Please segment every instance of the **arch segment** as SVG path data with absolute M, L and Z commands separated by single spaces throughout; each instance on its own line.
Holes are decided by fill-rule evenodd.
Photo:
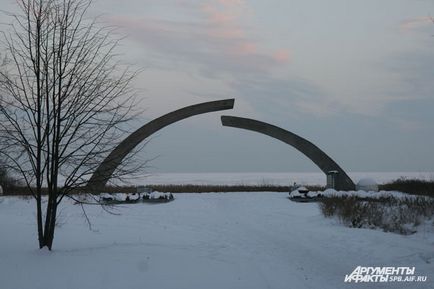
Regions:
M 185 107 L 171 112 L 155 119 L 142 126 L 127 137 L 108 155 L 95 171 L 87 183 L 87 187 L 92 190 L 96 190 L 104 188 L 104 187 L 116 169 L 122 162 L 125 157 L 140 143 L 157 131 L 169 125 L 192 116 L 217 111 L 232 109 L 234 105 L 234 99 L 226 99 L 222 100 L 201 103 Z
M 338 173 L 335 180 L 335 188 L 338 190 L 354 190 L 355 186 L 353 182 L 342 168 L 332 159 L 325 153 L 315 145 L 309 141 L 291 132 L 270 124 L 253 119 L 230 116 L 221 116 L 222 126 L 225 126 L 249 130 L 264 134 L 277 139 L 295 148 L 306 156 L 311 160 L 326 174 L 331 171 L 337 171 Z

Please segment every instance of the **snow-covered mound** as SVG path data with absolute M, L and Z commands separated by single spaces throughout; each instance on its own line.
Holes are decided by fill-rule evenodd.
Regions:
M 303 195 L 298 191 L 298 190 L 295 190 L 291 191 L 289 195 L 290 197 L 291 198 L 296 198 L 305 196 Z
M 307 196 L 306 194 L 310 191 L 305 187 L 302 186 L 295 189 L 291 192 L 290 192 L 289 196 L 292 198 L 303 198 Z
M 143 199 L 146 200 L 170 200 L 174 198 L 172 194 L 170 193 L 164 193 L 156 191 L 150 193 L 146 193 L 143 195 Z
M 373 191 L 378 192 L 379 188 L 378 189 L 378 185 L 374 179 L 370 178 L 363 178 L 359 180 L 359 181 L 356 185 L 356 190 L 359 191 Z
M 137 193 L 104 193 L 100 194 L 99 201 L 109 203 L 111 202 L 120 203 L 124 202 L 129 203 L 127 202 L 149 201 L 156 201 L 158 200 L 167 201 L 175 199 L 171 193 L 165 193 L 154 191 L 155 192 L 141 194 Z
M 103 193 L 101 194 L 100 195 L 100 201 L 104 202 L 108 202 L 112 201 L 119 202 L 138 201 L 140 199 L 140 195 L 136 193 Z

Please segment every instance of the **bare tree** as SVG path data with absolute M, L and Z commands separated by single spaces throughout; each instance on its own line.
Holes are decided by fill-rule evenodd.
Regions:
M 118 41 L 111 38 L 112 28 L 102 26 L 95 20 L 87 20 L 86 16 L 91 0 L 16 0 L 21 12 L 17 14 L 8 14 L 11 18 L 10 28 L 2 33 L 1 51 L 5 53 L 0 70 L 0 153 L 7 162 L 9 169 L 20 175 L 36 201 L 39 247 L 52 249 L 58 206 L 62 199 L 85 184 L 88 177 L 102 160 L 118 142 L 124 132 L 124 123 L 130 119 L 133 92 L 130 88 L 130 84 L 136 73 L 117 61 L 115 51 Z M 42 201 L 43 189 L 47 191 L 48 199 L 46 203 Z

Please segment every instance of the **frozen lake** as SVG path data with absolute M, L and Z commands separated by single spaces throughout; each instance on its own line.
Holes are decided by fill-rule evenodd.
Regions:
M 321 172 L 260 172 L 256 173 L 160 173 L 152 174 L 143 178 L 138 179 L 133 182 L 135 184 L 183 184 L 216 185 L 280 185 L 291 185 L 295 182 L 299 184 L 307 185 L 325 185 L 326 181 L 325 175 Z M 362 178 L 368 177 L 373 179 L 378 183 L 385 183 L 402 177 L 429 180 L 434 180 L 434 172 L 350 172 L 349 175 L 355 183 Z

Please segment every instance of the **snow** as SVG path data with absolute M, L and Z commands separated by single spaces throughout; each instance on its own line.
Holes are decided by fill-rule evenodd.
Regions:
M 356 187 L 357 190 L 368 191 L 378 191 L 378 185 L 374 179 L 370 178 L 363 178 L 357 182 Z
M 414 235 L 406 236 L 374 230 L 346 228 L 333 219 L 326 219 L 322 216 L 316 203 L 298 203 L 289 201 L 287 193 L 264 193 L 251 193 L 176 194 L 175 201 L 161 204 L 124 204 L 115 208 L 116 215 L 108 213 L 98 206 L 87 206 L 87 213 L 92 222 L 92 230 L 88 229 L 80 208 L 68 200 L 64 201 L 59 209 L 59 226 L 56 232 L 55 247 L 52 252 L 37 249 L 34 202 L 30 199 L 0 197 L 0 288 L 5 289 L 61 289 L 65 288 L 96 289 L 126 288 L 179 289 L 205 288 L 209 289 L 236 288 L 260 289 L 269 288 L 434 288 L 434 234 L 432 225 L 426 224 Z M 345 274 L 349 274 L 358 266 L 415 266 L 417 275 L 427 275 L 427 283 L 351 284 L 343 283 Z
M 292 198 L 306 197 L 309 191 L 306 187 L 305 187 L 302 186 L 295 189 L 289 193 L 289 196 Z
M 291 198 L 298 197 L 304 197 L 304 194 L 301 194 L 298 189 L 291 191 L 289 195 Z
M 392 197 L 398 199 L 425 198 L 422 196 L 412 195 L 396 191 L 365 191 L 361 190 L 355 191 L 337 191 L 333 189 L 327 189 L 324 191 L 310 191 L 306 194 L 300 193 L 308 189 L 301 187 L 289 193 L 289 197 L 292 198 L 303 197 L 314 198 L 318 196 L 325 197 L 351 197 L 366 198 L 375 199 L 388 198 Z
M 396 191 L 365 191 L 361 190 L 355 191 L 337 191 L 333 189 L 328 189 L 324 191 L 311 191 L 306 195 L 309 197 L 315 197 L 319 195 L 326 197 L 342 197 L 344 196 L 349 197 L 370 198 L 374 199 L 387 198 L 393 197 L 399 199 L 424 198 L 424 196 L 420 196 L 408 194 Z M 292 192 L 291 195 L 292 198 Z M 430 197 L 425 197 L 428 198 Z
M 170 197 L 170 193 L 164 193 L 156 191 L 153 192 L 149 194 L 149 199 L 169 199 Z
M 141 199 L 140 198 L 140 195 L 137 193 L 103 193 L 99 195 L 99 200 L 102 201 L 124 201 L 131 200 L 129 201 Z

